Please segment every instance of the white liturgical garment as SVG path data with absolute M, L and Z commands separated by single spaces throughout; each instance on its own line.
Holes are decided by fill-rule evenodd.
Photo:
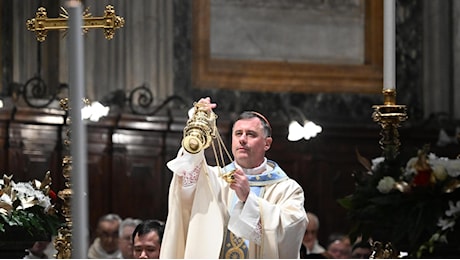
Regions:
M 280 167 L 273 161 L 265 161 L 259 174 L 244 169 L 252 189 L 245 203 L 238 200 L 233 190 L 229 188 L 229 184 L 219 177 L 219 173 L 227 172 L 238 167 L 233 163 L 228 165 L 222 170 L 207 165 L 203 151 L 192 155 L 181 148 L 176 158 L 166 165 L 174 172 L 169 191 L 169 203 L 168 216 L 159 258 L 220 258 L 228 256 L 222 250 L 227 229 L 247 242 L 248 258 L 299 258 L 299 251 L 308 220 L 304 208 L 304 192 L 300 185 L 288 177 Z

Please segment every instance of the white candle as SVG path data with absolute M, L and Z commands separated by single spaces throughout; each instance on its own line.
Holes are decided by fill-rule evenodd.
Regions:
M 384 73 L 383 90 L 396 89 L 395 72 L 395 24 L 395 0 L 384 0 L 384 62 Z
M 87 176 L 87 148 L 86 127 L 81 119 L 81 108 L 83 103 L 84 91 L 84 64 L 82 30 L 82 9 L 81 2 L 77 0 L 68 0 L 66 5 L 69 15 L 68 25 L 69 28 L 67 42 L 68 42 L 69 68 L 69 82 L 71 126 L 71 143 L 72 169 L 71 177 L 72 193 L 71 205 L 73 229 L 72 230 L 72 258 L 77 258 L 82 259 L 87 258 L 87 253 L 89 241 L 88 221 Z

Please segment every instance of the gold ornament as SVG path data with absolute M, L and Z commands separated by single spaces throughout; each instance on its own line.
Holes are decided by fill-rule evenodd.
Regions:
M 216 124 L 217 115 L 208 108 L 206 104 L 194 102 L 194 111 L 192 117 L 188 120 L 183 132 L 182 145 L 187 152 L 194 154 L 206 149 L 212 144 L 215 160 L 219 169 L 219 176 L 229 183 L 234 183 L 234 170 L 224 174 L 220 172 L 225 163 L 224 154 L 224 150 L 229 161 L 233 161 L 221 137 Z M 218 150 L 216 148 L 214 140 L 217 140 Z

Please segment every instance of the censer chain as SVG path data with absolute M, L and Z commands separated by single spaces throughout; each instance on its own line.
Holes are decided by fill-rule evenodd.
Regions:
M 230 161 L 233 161 L 233 159 L 225 145 L 217 128 L 215 128 L 215 139 L 217 142 L 218 150 L 216 150 L 216 146 L 214 141 L 212 142 L 212 146 L 215 159 L 216 162 L 219 170 L 219 177 L 223 178 L 227 183 L 233 183 L 234 181 L 234 177 L 233 175 L 235 170 L 226 173 L 222 173 L 223 168 L 225 165 L 224 150 L 225 154 Z

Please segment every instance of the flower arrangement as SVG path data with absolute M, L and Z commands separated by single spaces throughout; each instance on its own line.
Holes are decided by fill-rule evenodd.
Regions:
M 356 183 L 355 192 L 337 201 L 345 208 L 349 217 L 353 224 L 350 235 L 353 240 L 361 236 L 364 239 L 372 239 L 376 241 L 389 242 L 398 250 L 407 252 L 410 257 L 422 257 L 442 254 L 441 250 L 460 250 L 460 231 L 456 220 L 460 214 L 460 159 L 453 159 L 441 158 L 429 152 L 429 146 L 427 145 L 418 151 L 417 156 L 405 160 L 400 155 L 381 157 L 370 161 L 358 154 L 358 159 L 365 168 L 365 171 L 358 171 L 353 174 Z
M 4 234 L 8 235 L 8 232 L 20 230 L 25 231 L 31 236 L 55 235 L 62 222 L 56 209 L 53 203 L 56 199 L 56 194 L 50 188 L 51 179 L 48 171 L 42 182 L 35 180 L 28 182 L 14 182 L 11 176 L 4 175 L 0 182 L 0 234 Z

